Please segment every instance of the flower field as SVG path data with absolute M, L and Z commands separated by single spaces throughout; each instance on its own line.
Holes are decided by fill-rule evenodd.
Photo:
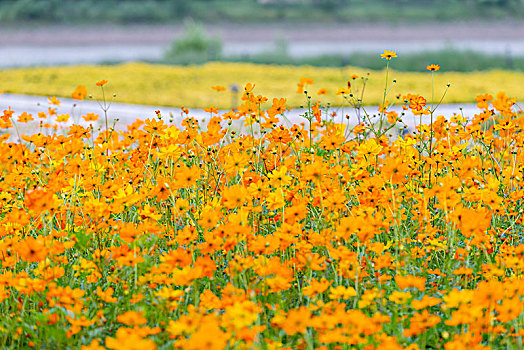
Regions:
M 12 134 L 1 135 L 0 230 L 0 343 L 1 348 L 72 349 L 443 349 L 523 349 L 524 244 L 523 240 L 524 188 L 524 114 L 506 93 L 472 95 L 479 112 L 469 116 L 457 115 L 448 120 L 438 114 L 438 97 L 407 92 L 397 99 L 388 62 L 396 55 L 386 50 L 387 71 L 376 122 L 362 109 L 362 124 L 328 112 L 327 103 L 313 93 L 300 91 L 321 84 L 310 78 L 295 79 L 292 88 L 307 108 L 301 124 L 287 125 L 285 115 L 289 102 L 284 98 L 269 99 L 260 92 L 257 80 L 240 86 L 240 108 L 222 114 L 210 107 L 208 122 L 198 121 L 182 110 L 182 128 L 173 127 L 160 112 L 145 120 L 137 120 L 120 132 L 107 126 L 100 132 L 77 123 L 56 133 L 17 134 L 21 124 L 40 118 L 52 123 L 65 118 L 57 98 L 49 98 L 53 113 L 45 107 L 37 117 L 6 107 L 0 119 L 0 127 Z M 389 130 L 402 123 L 403 115 L 389 110 L 388 100 L 396 100 L 415 115 L 428 115 L 432 122 L 401 138 L 389 138 Z M 339 97 L 359 109 L 363 80 L 355 79 L 338 86 Z M 91 91 L 106 96 L 107 82 L 94 80 L 72 92 L 79 105 Z M 433 64 L 417 84 L 431 86 L 432 75 L 437 82 L 439 66 Z M 238 134 L 231 126 L 233 122 L 243 122 L 247 131 Z M 85 123 L 105 118 L 102 114 L 82 116 Z M 214 85 L 217 95 L 224 88 Z
M 72 89 L 78 85 L 88 86 L 101 79 L 106 79 L 110 82 L 112 91 L 117 92 L 117 101 L 122 102 L 162 106 L 200 108 L 212 105 L 222 109 L 228 109 L 237 104 L 241 94 L 231 95 L 231 87 L 236 85 L 240 91 L 245 84 L 255 82 L 257 86 L 257 93 L 269 97 L 287 98 L 287 107 L 296 108 L 305 103 L 303 96 L 296 93 L 297 83 L 301 77 L 311 77 L 315 83 L 307 88 L 311 96 L 323 102 L 339 106 L 344 103 L 344 98 L 335 94 L 338 89 L 345 86 L 352 76 L 359 76 L 356 80 L 360 82 L 365 78 L 367 86 L 364 103 L 368 105 L 377 105 L 382 102 L 384 82 L 384 71 L 375 71 L 356 67 L 330 68 L 258 65 L 241 63 L 210 63 L 199 66 L 174 66 L 140 63 L 127 63 L 113 66 L 78 66 L 23 68 L 2 70 L 3 82 L 0 89 L 6 92 L 65 97 L 70 97 Z M 490 71 L 468 73 L 440 72 L 434 78 L 435 93 L 440 94 L 449 82 L 453 83 L 446 96 L 446 103 L 473 103 L 476 95 L 487 93 L 494 95 L 501 90 L 512 96 L 524 96 L 524 73 L 515 71 Z M 403 95 L 415 92 L 427 97 L 431 95 L 431 83 L 426 73 L 416 73 L 396 72 L 390 70 L 390 78 L 397 80 L 394 93 Z M 208 86 L 219 85 L 226 87 L 226 91 L 211 91 Z M 102 98 L 95 94 L 93 98 Z

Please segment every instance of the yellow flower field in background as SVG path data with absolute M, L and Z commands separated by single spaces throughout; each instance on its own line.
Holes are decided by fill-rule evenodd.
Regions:
M 247 82 L 256 82 L 258 93 L 268 97 L 270 102 L 273 97 L 287 98 L 288 107 L 298 107 L 304 103 L 304 95 L 296 93 L 297 83 L 301 77 L 308 77 L 313 79 L 314 84 L 305 87 L 314 98 L 335 105 L 341 105 L 344 98 L 335 95 L 335 91 L 346 84 L 354 75 L 358 75 L 357 80 L 368 78 L 365 94 L 364 103 L 368 105 L 377 105 L 382 102 L 385 75 L 385 71 L 372 71 L 356 67 L 332 68 L 272 66 L 237 63 L 210 63 L 200 66 L 172 66 L 141 63 L 128 63 L 114 66 L 94 66 L 90 65 L 12 69 L 0 71 L 2 79 L 0 90 L 15 93 L 71 97 L 71 91 L 78 85 L 88 85 L 93 81 L 104 79 L 109 80 L 108 91 L 117 92 L 116 101 L 121 102 L 165 106 L 207 107 L 213 105 L 222 109 L 228 109 L 238 102 L 240 95 L 232 96 L 231 86 L 235 85 L 241 89 Z M 440 96 L 447 83 L 452 83 L 446 96 L 445 103 L 473 103 L 473 96 L 486 92 L 493 94 L 503 90 L 510 96 L 524 96 L 524 73 L 500 71 L 470 73 L 452 73 L 440 72 L 435 77 L 435 94 Z M 389 77 L 396 80 L 395 94 L 418 93 L 425 96 L 431 96 L 431 85 L 426 73 L 407 73 L 394 71 L 395 64 L 391 62 Z M 217 91 L 210 88 L 216 85 L 225 86 L 227 91 Z M 320 89 L 324 89 L 327 94 L 317 95 Z M 93 98 L 101 98 L 96 94 Z

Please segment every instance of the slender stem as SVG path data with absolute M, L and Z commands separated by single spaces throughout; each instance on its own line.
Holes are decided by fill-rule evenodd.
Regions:
M 14 118 L 11 117 L 12 124 L 14 125 L 18 138 L 19 143 L 21 143 L 21 138 L 18 127 L 14 119 Z
M 382 103 L 382 109 L 384 108 L 387 92 L 388 79 L 389 67 L 390 60 L 388 58 L 386 68 L 386 76 L 385 85 Z M 380 120 L 378 133 L 377 142 L 378 144 L 378 138 L 380 138 L 382 129 L 383 121 L 383 115 L 384 115 L 383 111 L 380 111 Z
M 430 186 L 431 184 L 432 164 L 432 149 L 433 129 L 433 115 L 434 111 L 433 107 L 434 101 L 434 71 L 431 71 L 432 81 L 432 90 L 431 101 L 430 122 L 430 127 L 429 144 L 429 148 L 430 164 L 428 182 Z

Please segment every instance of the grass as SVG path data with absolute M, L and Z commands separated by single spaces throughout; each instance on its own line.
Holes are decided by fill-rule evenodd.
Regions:
M 403 54 L 402 59 L 395 66 L 395 70 L 401 72 L 425 72 L 426 65 L 438 62 L 442 67 L 446 67 L 446 72 L 459 72 L 463 73 L 496 70 L 502 70 L 524 72 L 524 58 L 519 56 L 513 57 L 509 55 L 491 55 L 469 50 L 444 49 L 442 50 Z M 374 53 L 357 53 L 346 56 L 342 55 L 326 55 L 298 58 L 292 57 L 284 52 L 272 52 L 250 56 L 236 57 L 221 57 L 220 61 L 225 62 L 248 63 L 271 65 L 288 65 L 322 67 L 337 67 L 342 68 L 348 66 L 357 67 L 372 70 L 380 70 L 384 64 Z M 174 58 L 166 62 L 170 64 L 187 64 L 188 60 Z M 203 56 L 193 58 L 193 62 L 202 62 L 207 61 Z
M 338 105 L 345 103 L 342 97 L 334 94 L 337 89 L 345 87 L 353 74 L 368 79 L 363 100 L 366 105 L 376 105 L 382 102 L 385 72 L 352 67 L 330 68 L 256 65 L 240 63 L 208 63 L 201 66 L 174 66 L 139 63 L 130 63 L 110 66 L 94 66 L 90 65 L 10 69 L 1 71 L 3 81 L 0 85 L 1 90 L 14 93 L 69 97 L 77 85 L 85 85 L 92 91 L 92 82 L 102 79 L 109 80 L 108 88 L 110 93 L 117 92 L 116 101 L 143 104 L 169 106 L 203 107 L 213 105 L 217 107 L 227 109 L 232 107 L 231 86 L 236 86 L 240 88 L 249 82 L 256 82 L 258 93 L 268 97 L 270 103 L 273 97 L 287 98 L 287 107 L 298 107 L 304 104 L 303 94 L 296 92 L 297 84 L 302 77 L 313 78 L 314 84 L 307 87 L 314 101 L 318 100 Z M 440 96 L 446 88 L 446 83 L 452 83 L 444 100 L 445 103 L 472 103 L 474 95 L 486 92 L 494 94 L 502 90 L 511 96 L 524 96 L 524 73 L 501 71 L 462 73 L 446 72 L 438 71 L 434 77 L 435 96 Z M 431 80 L 430 73 L 402 72 L 390 71 L 388 85 L 392 84 L 393 79 L 397 80 L 389 99 L 391 103 L 399 102 L 395 96 L 418 92 L 427 98 L 431 97 Z M 223 85 L 229 90 L 225 92 L 216 92 L 209 88 L 214 85 Z M 322 88 L 327 89 L 327 95 L 316 94 Z M 93 92 L 94 98 L 101 98 L 100 94 Z M 391 66 L 395 68 L 396 61 L 392 61 Z M 238 105 L 239 95 L 236 99 Z
M 395 70 L 406 72 L 426 72 L 425 66 L 429 64 L 437 63 L 444 67 L 447 72 L 468 72 L 498 70 L 507 70 L 524 71 L 524 57 L 512 57 L 511 54 L 505 55 L 491 55 L 469 50 L 459 50 L 451 48 L 441 50 L 416 53 L 403 54 L 402 59 L 395 63 Z M 296 63 L 317 66 L 339 66 L 350 65 L 375 70 L 381 69 L 383 64 L 376 54 L 368 53 L 353 54 L 348 57 L 334 56 L 325 56 L 295 60 Z

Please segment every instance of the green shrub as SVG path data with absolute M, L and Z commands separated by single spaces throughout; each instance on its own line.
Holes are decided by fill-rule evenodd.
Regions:
M 182 37 L 177 39 L 172 43 L 171 47 L 165 54 L 165 60 L 170 63 L 181 64 L 189 64 L 202 63 L 213 60 L 217 60 L 221 58 L 222 44 L 220 38 L 208 36 L 203 27 L 199 24 L 192 21 L 187 21 L 185 24 L 185 33 Z

